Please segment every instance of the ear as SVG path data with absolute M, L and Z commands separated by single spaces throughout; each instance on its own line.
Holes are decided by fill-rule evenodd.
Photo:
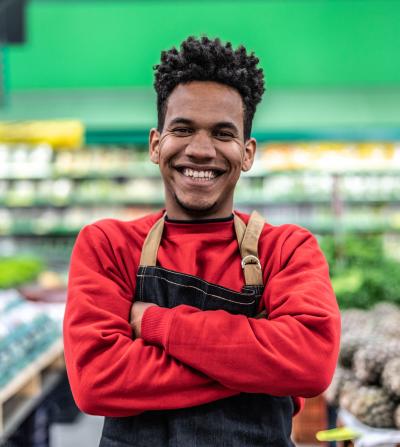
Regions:
M 160 133 L 156 128 L 152 128 L 150 131 L 149 136 L 149 150 L 150 160 L 155 164 L 159 164 L 159 151 L 160 137 Z
M 257 143 L 255 139 L 253 138 L 249 138 L 245 143 L 245 151 L 243 160 L 242 165 L 242 171 L 246 172 L 250 170 L 253 164 L 255 156 Z

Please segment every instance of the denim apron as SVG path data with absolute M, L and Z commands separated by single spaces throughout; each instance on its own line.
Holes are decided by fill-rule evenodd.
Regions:
M 277 397 L 265 394 L 241 393 L 240 394 L 199 406 L 181 409 L 149 411 L 130 417 L 106 417 L 99 447 L 209 447 L 213 446 L 226 447 L 289 447 L 294 445 L 290 439 L 292 418 L 294 408 L 291 397 Z M 181 304 L 187 304 L 203 310 L 213 310 L 222 309 L 233 314 L 240 314 L 256 318 L 265 317 L 265 313 L 256 315 L 263 290 L 262 270 L 258 256 L 258 240 L 264 224 L 263 218 L 257 213 L 253 211 L 247 226 L 238 216 L 234 214 L 234 224 L 239 246 L 245 280 L 245 284 L 240 293 L 208 282 L 198 277 L 165 269 L 156 265 L 158 248 L 161 240 L 164 222 L 164 217 L 157 221 L 148 234 L 143 246 L 136 282 L 135 301 L 153 302 L 159 306 L 171 308 Z

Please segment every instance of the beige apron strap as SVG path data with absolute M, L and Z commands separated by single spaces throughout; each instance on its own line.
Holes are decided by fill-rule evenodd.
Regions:
M 153 226 L 150 230 L 144 242 L 142 249 L 140 261 L 140 266 L 156 266 L 158 248 L 159 248 L 164 226 L 165 215 L 163 215 Z
M 258 240 L 264 225 L 264 219 L 254 210 L 251 215 L 247 226 L 235 213 L 234 218 L 234 224 L 240 250 L 246 285 L 263 285 L 262 272 L 260 262 L 258 256 Z M 164 226 L 165 216 L 164 214 L 153 226 L 150 230 L 143 244 L 140 261 L 140 266 L 156 266 L 157 254 L 162 236 Z
M 242 259 L 242 266 L 244 273 L 246 285 L 263 285 L 262 270 L 258 255 L 258 243 L 260 235 L 264 226 L 264 219 L 258 212 L 254 211 L 251 214 L 247 227 L 243 221 L 235 214 L 234 219 L 234 223 L 240 251 Z

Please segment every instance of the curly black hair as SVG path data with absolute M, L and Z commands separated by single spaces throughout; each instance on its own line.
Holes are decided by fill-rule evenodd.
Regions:
M 164 124 L 168 97 L 178 84 L 194 81 L 215 81 L 235 88 L 241 95 L 244 107 L 244 138 L 248 139 L 251 133 L 252 121 L 258 104 L 261 100 L 264 90 L 264 81 L 263 70 L 257 67 L 259 60 L 253 53 L 248 55 L 244 46 L 233 49 L 230 42 L 222 44 L 219 38 L 211 39 L 205 36 L 199 39 L 191 36 L 181 43 L 179 52 L 175 47 L 161 53 L 161 64 L 154 66 L 155 74 L 154 87 L 157 93 L 158 131 L 162 131 Z

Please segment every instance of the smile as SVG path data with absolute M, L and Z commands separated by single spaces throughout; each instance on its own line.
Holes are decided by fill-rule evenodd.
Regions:
M 212 169 L 195 169 L 186 167 L 177 168 L 177 170 L 184 176 L 193 180 L 197 182 L 206 182 L 210 181 L 214 179 L 223 173 L 223 171 Z

